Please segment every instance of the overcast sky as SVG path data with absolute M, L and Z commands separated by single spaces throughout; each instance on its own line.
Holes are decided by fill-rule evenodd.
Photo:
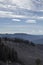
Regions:
M 0 0 L 0 33 L 22 33 L 33 34 L 37 34 L 35 35 L 39 34 L 39 35 L 43 34 L 43 0 Z

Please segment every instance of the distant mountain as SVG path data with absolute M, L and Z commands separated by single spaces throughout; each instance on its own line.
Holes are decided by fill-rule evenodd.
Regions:
M 17 38 L 27 40 L 31 41 L 37 44 L 40 44 L 41 43 L 42 45 L 43 41 L 43 35 L 33 35 L 21 33 L 17 33 L 13 34 L 0 34 L 0 37 L 4 37 L 13 38 Z
M 38 44 L 43 44 L 43 38 L 39 39 L 33 41 Z
M 43 38 L 43 36 L 41 35 L 33 35 L 21 33 L 18 33 L 14 34 L 15 37 L 23 39 L 32 41 Z

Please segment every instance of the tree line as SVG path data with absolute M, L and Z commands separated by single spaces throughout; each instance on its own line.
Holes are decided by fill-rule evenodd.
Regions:
M 21 39 L 20 38 L 7 38 L 7 37 L 3 38 L 2 39 L 4 39 L 4 41 L 9 41 L 9 42 L 11 41 L 16 43 L 25 43 L 25 44 L 32 45 L 32 46 L 35 46 L 35 43 L 32 42 L 32 41 Z M 0 39 L 1 39 L 1 38 Z
M 11 48 L 7 46 L 2 43 L 0 43 L 0 61 L 5 61 L 3 62 L 9 61 L 13 62 L 17 61 L 18 58 L 17 53 L 14 49 L 15 48 Z

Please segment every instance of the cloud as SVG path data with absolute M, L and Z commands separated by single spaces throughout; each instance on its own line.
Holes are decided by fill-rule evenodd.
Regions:
M 42 31 L 43 30 L 43 27 L 42 24 L 39 25 L 39 24 L 36 24 L 38 22 L 39 23 L 39 20 L 43 20 L 43 0 L 10 0 L 8 1 L 8 0 L 0 0 L 0 21 L 2 19 L 2 21 L 0 22 L 5 21 L 3 22 L 4 23 L 6 22 L 6 24 L 1 25 L 2 23 L 0 24 L 0 32 L 3 32 L 4 31 L 4 33 L 8 32 L 9 33 L 11 32 L 11 33 L 14 33 L 14 32 L 24 32 L 24 33 L 31 33 L 31 34 L 42 34 L 43 32 Z M 13 23 L 13 22 L 11 22 L 11 21 L 16 21 L 16 22 L 19 22 L 21 24 Z M 7 22 L 7 17 L 9 20 Z M 5 19 L 3 20 L 3 18 L 6 18 L 6 20 Z M 30 24 L 34 24 L 34 26 Z M 10 24 L 7 24 L 9 22 Z M 22 24 L 21 23 L 22 22 Z M 28 24 L 28 23 L 30 23 Z M 9 21 L 10 20 L 10 21 Z M 38 21 L 37 20 L 38 20 Z M 41 21 L 40 21 L 41 22 Z M 11 23 L 10 22 L 11 22 Z M 27 24 L 26 23 L 27 23 Z M 10 24 L 11 24 L 11 25 Z M 42 29 L 42 30 L 41 30 Z
M 26 19 L 28 20 L 24 22 L 29 23 L 36 23 L 36 20 L 43 20 L 43 16 L 33 15 L 32 16 L 30 15 L 26 16 L 28 15 L 24 15 L 20 14 L 22 15 L 18 14 L 18 15 L 13 12 L 7 11 L 0 11 L 0 18 L 11 18 L 15 19 L 16 18 Z
M 10 10 L 14 10 L 13 11 L 17 9 L 17 6 L 16 5 L 8 4 L 0 4 L 0 9 Z
M 0 8 L 7 8 L 6 5 L 0 4 Z
M 11 16 L 12 12 L 4 11 L 0 11 L 0 18 L 7 18 L 5 17 L 9 18 L 7 17 Z
M 0 11 L 0 18 L 28 18 L 28 16 L 22 15 L 16 15 L 12 12 L 4 11 Z
M 15 4 L 18 5 L 18 7 L 20 7 L 20 8 L 25 8 L 26 9 L 27 8 L 27 9 L 31 9 L 31 4 L 33 4 L 31 3 L 31 0 L 25 0 L 24 2 L 23 0 L 10 0 L 8 1 L 8 0 L 0 0 L 0 2 L 8 5 L 9 4 L 10 5 L 11 4 L 12 5 L 13 4 L 13 5 Z M 30 4 L 31 3 L 31 4 Z
M 0 0 L 0 2 L 3 2 L 5 0 Z
M 28 8 L 26 9 L 31 9 L 31 3 L 32 5 L 31 0 L 24 0 L 26 1 L 22 0 L 12 0 L 12 4 L 16 4 L 21 8 L 26 8 L 24 9 Z
M 36 9 L 36 11 L 43 10 L 43 0 L 8 0 L 10 1 L 6 0 L 0 0 L 0 2 L 1 2 L 8 5 L 12 5 L 13 4 L 14 5 L 15 3 L 18 7 L 27 9 L 35 11 Z
M 37 11 L 39 12 L 43 12 L 43 8 L 42 10 Z
M 43 16 L 33 15 L 22 15 L 22 13 L 20 14 L 15 14 L 14 12 L 8 11 L 0 11 L 0 18 L 14 18 L 12 19 L 18 18 L 22 19 L 26 19 L 28 20 L 24 22 L 29 23 L 36 23 L 36 20 L 43 20 Z M 14 20 L 13 19 L 13 21 L 14 21 Z
M 43 31 L 41 30 L 39 30 L 39 33 L 42 33 Z
M 39 17 L 39 15 L 37 19 L 42 20 L 43 20 L 43 16 Z
M 32 9 L 36 11 L 38 11 L 43 10 L 43 0 L 31 0 L 33 4 L 33 5 Z
M 27 20 L 26 23 L 35 24 L 36 22 L 36 20 Z
M 42 13 L 43 9 L 42 6 L 43 4 L 40 4 L 43 3 L 43 1 L 41 0 L 41 1 L 37 1 L 37 0 L 26 0 L 24 1 L 24 0 L 9 0 L 9 1 L 8 0 L 0 0 L 1 3 L 0 3 L 0 10 L 6 10 L 6 11 L 2 11 L 2 13 L 0 13 L 0 15 L 1 17 L 8 17 L 9 16 L 9 18 L 16 18 L 17 16 L 18 18 L 29 18 L 29 19 L 35 19 L 36 20 L 36 19 L 43 19 L 41 16 L 40 17 L 38 16 L 38 12 L 41 11 Z M 41 5 L 41 6 L 37 6 L 38 4 Z M 8 14 L 5 12 L 8 11 Z M 27 9 L 27 11 L 24 10 Z M 31 12 L 29 12 L 29 9 Z M 35 13 L 37 11 L 37 13 Z M 10 13 L 11 11 L 12 13 Z M 37 7 L 39 7 L 37 8 Z M 24 8 L 22 9 L 22 8 Z M 1 8 L 2 8 L 2 9 Z M 40 8 L 40 9 L 39 9 Z M 41 8 L 42 8 L 42 9 Z M 3 14 L 2 13 L 3 13 Z M 2 15 L 1 15 L 2 14 Z
M 15 21 L 20 22 L 22 20 L 18 19 L 12 19 L 12 21 Z
M 12 3 L 13 5 L 15 3 L 16 4 L 21 8 L 29 9 L 30 10 L 35 10 L 33 11 L 37 10 L 35 11 L 43 10 L 43 0 L 10 0 Z

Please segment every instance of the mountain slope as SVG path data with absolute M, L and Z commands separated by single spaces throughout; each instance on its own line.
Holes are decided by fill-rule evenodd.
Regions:
M 18 43 L 7 41 L 4 40 L 4 43 L 2 38 L 2 42 L 6 45 L 11 48 L 14 48 L 16 51 L 18 55 L 18 58 L 25 64 L 19 64 L 22 65 L 36 65 L 35 61 L 37 60 L 35 59 L 39 58 L 41 61 L 41 65 L 43 65 L 43 45 L 37 45 L 33 47 L 33 46 L 26 45 L 25 42 L 23 46 L 23 43 Z M 10 64 L 13 65 L 14 65 L 14 63 Z M 18 63 L 17 65 L 19 65 Z M 20 63 L 21 63 L 21 62 L 20 61 Z M 15 63 L 15 65 L 16 65 L 16 64 Z

